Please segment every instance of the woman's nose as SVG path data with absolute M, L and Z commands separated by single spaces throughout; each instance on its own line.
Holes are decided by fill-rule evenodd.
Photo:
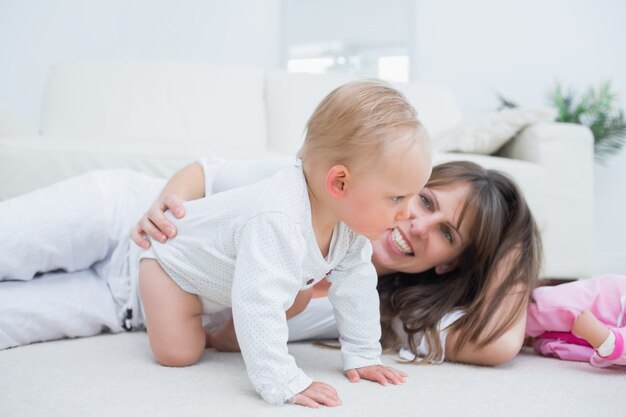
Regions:
M 416 218 L 418 214 L 419 209 L 417 205 L 418 204 L 409 204 L 409 219 L 412 220 Z
M 426 216 L 419 216 L 421 217 L 413 216 L 411 222 L 410 232 L 415 235 L 422 236 L 426 235 L 431 230 L 433 223 L 427 214 Z

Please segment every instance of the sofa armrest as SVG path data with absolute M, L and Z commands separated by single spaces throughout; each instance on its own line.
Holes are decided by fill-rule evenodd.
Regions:
M 593 201 L 594 141 L 592 133 L 586 126 L 566 123 L 539 123 L 527 127 L 499 152 L 500 156 L 531 162 L 540 166 L 546 172 L 545 197 L 550 203 L 544 208 L 549 211 L 550 222 L 542 232 L 543 241 L 546 254 L 559 252 L 560 256 L 552 259 L 545 259 L 548 275 L 552 271 L 559 271 L 560 277 L 576 278 L 590 276 L 593 272 Z
M 584 182 L 584 186 L 592 190 L 593 176 L 593 145 L 594 141 L 592 133 L 587 127 L 581 125 L 568 123 L 537 123 L 526 128 L 499 151 L 500 156 L 532 162 L 546 167 L 554 175 L 574 181 L 580 180 Z

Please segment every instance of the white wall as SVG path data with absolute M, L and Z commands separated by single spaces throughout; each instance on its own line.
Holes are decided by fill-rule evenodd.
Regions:
M 499 92 L 523 105 L 546 105 L 545 92 L 558 80 L 566 85 L 570 84 L 580 89 L 607 79 L 612 79 L 616 88 L 622 92 L 622 98 L 626 100 L 626 55 L 622 52 L 626 39 L 626 2 L 619 0 L 551 0 L 545 1 L 511 0 L 502 1 L 498 0 L 416 0 L 415 36 L 417 56 L 413 68 L 414 78 L 445 82 L 456 90 L 465 114 L 470 116 L 493 110 L 498 104 L 494 92 Z
M 176 58 L 199 59 L 210 62 L 263 66 L 276 69 L 280 64 L 280 0 L 232 0 L 226 1 L 180 0 L 0 0 L 0 100 L 21 114 L 33 125 L 38 126 L 40 100 L 49 66 L 56 62 L 78 59 L 118 57 L 135 58 Z
M 626 41 L 626 2 L 619 0 L 549 0 L 545 1 L 513 0 L 437 0 L 416 0 L 414 36 L 416 58 L 413 62 L 412 75 L 415 80 L 443 82 L 451 86 L 458 96 L 465 116 L 471 118 L 498 107 L 495 91 L 522 105 L 545 105 L 547 91 L 557 79 L 566 86 L 570 85 L 580 91 L 606 80 L 612 80 L 614 88 L 619 92 L 621 107 L 626 109 L 626 56 L 623 52 Z M 604 166 L 597 166 L 595 171 L 595 256 L 597 273 L 613 272 L 626 273 L 626 149 Z

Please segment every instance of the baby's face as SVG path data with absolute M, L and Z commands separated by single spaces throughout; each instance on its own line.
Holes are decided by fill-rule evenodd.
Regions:
M 426 183 L 431 173 L 431 155 L 419 145 L 407 145 L 407 141 L 402 141 L 385 151 L 372 166 L 363 168 L 353 175 L 348 186 L 343 206 L 343 214 L 342 219 L 352 230 L 372 240 L 380 239 L 390 230 L 396 227 L 401 220 L 408 219 L 410 214 L 409 208 L 418 193 Z

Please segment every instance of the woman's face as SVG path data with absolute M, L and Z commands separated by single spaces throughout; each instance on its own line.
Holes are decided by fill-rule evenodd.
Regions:
M 397 227 L 389 231 L 381 238 L 373 242 L 373 261 L 379 275 L 395 272 L 416 273 L 435 268 L 437 273 L 442 274 L 455 268 L 457 259 L 470 242 L 469 229 L 474 214 L 469 208 L 460 227 L 457 230 L 458 220 L 470 188 L 469 183 L 456 183 L 435 188 L 425 187 L 410 204 L 410 219 L 400 221 Z

